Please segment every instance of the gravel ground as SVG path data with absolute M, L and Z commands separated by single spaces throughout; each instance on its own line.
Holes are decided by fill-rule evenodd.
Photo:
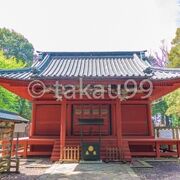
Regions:
M 6 173 L 0 174 L 0 180 L 34 180 L 38 179 L 38 177 L 44 174 L 44 172 L 53 164 L 47 159 L 21 159 L 20 162 L 20 173 L 12 173 L 8 174 Z
M 131 168 L 133 173 L 134 171 L 137 176 L 137 179 L 147 180 L 159 180 L 163 179 L 168 180 L 180 180 L 180 164 L 177 160 L 177 162 L 173 161 L 172 162 L 158 161 L 148 162 L 149 164 L 153 166 L 153 168 Z M 21 159 L 20 172 L 19 174 L 12 173 L 8 174 L 1 174 L 0 177 L 1 180 L 31 180 L 42 179 L 44 180 L 45 174 L 46 172 L 51 171 L 52 167 L 56 165 L 56 164 L 51 165 L 53 164 L 47 159 L 29 159 L 25 160 L 26 159 L 22 160 Z M 81 169 L 77 169 L 79 170 L 78 171 L 82 170 L 84 174 L 84 176 L 80 175 L 78 179 L 78 180 L 85 179 L 86 173 L 92 173 L 92 171 L 87 170 L 83 169 L 86 167 L 83 165 L 84 166 L 80 165 Z M 104 166 L 110 167 L 108 166 L 113 166 L 113 170 L 112 173 L 116 168 L 118 169 L 121 164 L 108 164 Z M 96 169 L 97 173 L 93 171 L 93 175 L 94 174 L 97 174 L 97 178 L 99 171 L 97 167 Z M 59 164 L 59 168 L 61 168 L 61 173 L 64 173 L 64 170 L 62 171 L 62 165 Z M 119 179 L 124 179 L 123 176 L 119 176 L 118 180 Z M 57 179 L 59 179 L 63 178 L 60 176 L 54 176 L 59 178 Z M 102 166 L 99 163 L 98 167 Z M 124 173 L 127 169 L 123 169 L 125 170 Z M 65 169 L 66 171 L 69 169 Z M 52 179 L 53 175 L 52 178 L 50 175 L 51 179 Z M 106 171 L 105 168 L 104 171 Z M 128 178 L 125 179 L 128 180 Z M 87 165 L 90 166 L 92 165 Z
M 180 163 L 178 162 L 148 162 L 149 164 L 153 166 L 153 168 L 133 168 L 134 172 L 143 180 L 163 180 L 180 180 Z

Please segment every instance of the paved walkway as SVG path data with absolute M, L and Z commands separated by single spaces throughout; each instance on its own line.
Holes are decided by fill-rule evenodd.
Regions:
M 79 164 L 75 163 L 65 164 L 61 164 L 55 163 L 57 164 L 53 164 L 50 168 L 46 170 L 45 174 L 39 177 L 38 179 L 41 180 L 59 180 L 57 179 L 64 180 L 91 180 L 140 180 L 140 179 L 134 172 L 130 167 L 129 165 L 123 164 L 113 164 L 107 163 L 109 164 L 104 163 L 98 164 Z

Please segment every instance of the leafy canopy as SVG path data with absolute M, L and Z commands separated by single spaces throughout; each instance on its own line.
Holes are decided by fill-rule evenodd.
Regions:
M 34 49 L 31 43 L 22 35 L 12 30 L 11 30 L 4 28 L 0 28 L 0 50 L 3 50 L 7 58 L 14 57 L 18 60 L 20 59 L 25 61 L 27 64 L 31 64 L 31 63 L 33 59 L 33 55 Z
M 172 41 L 172 45 L 173 45 L 169 54 L 169 58 L 170 64 L 169 62 L 169 67 L 175 67 L 180 68 L 180 28 L 177 28 L 176 35 L 176 36 Z
M 177 90 L 163 97 L 161 101 L 157 103 L 154 104 L 152 108 L 153 110 L 153 115 L 159 113 L 163 116 L 169 116 L 173 117 L 173 125 L 176 126 L 180 126 L 180 89 L 177 89 Z M 168 55 L 169 63 L 168 61 L 168 66 L 171 67 L 176 68 L 180 68 L 180 28 L 178 28 L 176 32 L 176 36 L 175 37 L 172 41 L 172 47 L 170 52 Z M 162 61 L 163 61 L 162 57 L 161 60 Z
M 0 68 L 3 69 L 13 69 L 25 67 L 26 64 L 22 61 L 24 60 L 20 60 L 16 61 L 18 60 L 14 57 L 7 58 L 4 54 L 4 53 L 1 49 L 0 51 Z
M 180 126 L 180 89 L 177 89 L 177 90 L 171 93 L 164 97 L 164 99 L 166 102 L 168 106 L 166 113 L 166 115 L 171 115 L 173 117 L 174 121 L 174 125 L 176 126 Z M 169 62 L 170 60 L 169 66 L 171 67 L 180 68 L 180 28 L 178 28 L 176 32 L 176 35 L 172 42 L 173 47 L 172 48 L 169 54 Z
M 31 106 L 29 102 L 23 99 L 1 87 L 0 88 L 0 108 L 3 109 L 15 112 L 21 115 L 26 118 L 30 118 L 31 112 Z M 0 51 L 0 69 L 6 69 L 21 68 L 25 67 L 26 64 L 22 61 L 24 60 L 18 60 L 17 62 L 17 59 L 13 57 L 9 58 L 8 58 L 5 56 L 3 51 Z

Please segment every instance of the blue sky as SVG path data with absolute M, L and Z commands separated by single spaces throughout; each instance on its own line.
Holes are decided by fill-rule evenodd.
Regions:
M 0 27 L 7 27 L 23 34 L 34 46 L 36 50 L 49 51 L 107 51 L 130 50 L 139 50 L 146 49 L 151 50 L 158 49 L 161 40 L 165 39 L 168 45 L 174 36 L 178 23 L 178 0 L 25 0 L 0 0 Z

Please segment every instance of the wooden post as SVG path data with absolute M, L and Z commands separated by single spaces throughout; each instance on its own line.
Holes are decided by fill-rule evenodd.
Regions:
M 121 103 L 119 98 L 117 98 L 116 101 L 116 122 L 117 128 L 116 126 L 117 140 L 118 146 L 119 148 L 122 147 L 122 118 L 121 107 Z
M 28 147 L 28 141 L 26 140 L 23 145 L 24 147 L 24 149 L 23 158 L 27 158 L 27 153 L 28 149 L 27 151 Z
M 179 158 L 180 156 L 180 141 L 177 141 L 177 152 Z
M 175 132 L 175 128 L 172 128 L 173 139 L 176 139 Z
M 180 128 L 177 128 L 177 139 L 180 139 L 180 133 L 179 135 L 180 129 Z
M 112 122 L 112 131 L 111 131 L 113 136 L 117 135 L 116 134 L 116 106 L 113 102 L 111 105 L 111 110 L 112 114 L 111 112 L 112 116 L 111 120 Z
M 30 132 L 29 133 L 31 138 L 35 133 L 35 126 L 36 122 L 35 124 L 36 118 L 36 105 L 34 101 L 32 104 L 32 121 L 30 125 L 30 129 L 29 130 Z
M 161 137 L 160 136 L 160 130 L 161 129 L 157 128 L 157 138 Z
M 179 139 L 179 135 L 178 128 L 175 128 L 176 132 L 176 139 Z
M 148 121 L 149 132 L 149 136 L 154 136 L 154 132 L 153 128 L 152 117 L 151 107 L 151 103 L 149 102 L 147 105 Z
M 156 157 L 159 158 L 160 158 L 160 145 L 157 141 L 156 143 Z
M 65 145 L 66 131 L 66 101 L 67 100 L 63 99 L 61 105 L 61 112 L 60 127 L 60 159 L 62 162 L 63 158 L 63 153 Z
M 72 120 L 71 113 L 72 109 L 71 104 L 68 104 L 67 102 L 67 125 L 66 129 L 67 133 L 67 136 L 71 136 L 71 118 Z
M 18 155 L 19 143 L 19 132 L 17 132 L 16 135 L 17 135 L 16 144 L 16 156 L 15 154 L 16 159 L 18 159 Z

